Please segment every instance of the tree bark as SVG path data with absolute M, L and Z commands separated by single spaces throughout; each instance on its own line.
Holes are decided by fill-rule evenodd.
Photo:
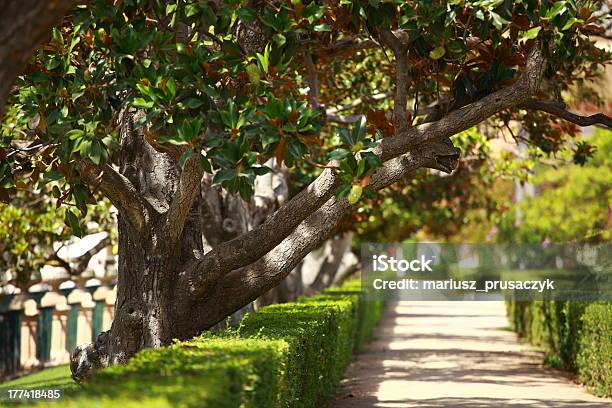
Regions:
M 179 272 L 186 262 L 200 255 L 203 245 L 201 224 L 198 207 L 181 195 L 190 188 L 195 188 L 194 196 L 199 195 L 199 186 L 185 180 L 189 173 L 188 162 L 181 173 L 174 159 L 169 154 L 156 151 L 145 139 L 142 129 L 136 130 L 133 125 L 138 112 L 127 109 L 121 114 L 121 153 L 119 159 L 119 173 L 134 192 L 144 199 L 148 210 L 142 221 L 135 222 L 134 213 L 117 201 L 119 208 L 118 222 L 119 252 L 117 295 L 114 320 L 110 330 L 99 335 L 94 343 L 77 347 L 71 358 L 71 368 L 74 378 L 80 380 L 85 379 L 93 369 L 126 362 L 139 350 L 149 347 L 158 347 L 170 344 L 173 338 L 187 338 L 197 333 L 198 329 L 191 326 L 188 319 L 178 315 L 176 304 L 183 299 L 175 297 L 175 282 Z M 172 214 L 177 202 L 186 206 Z M 185 221 L 179 226 L 175 225 L 176 220 L 182 217 Z M 194 179 L 199 182 L 202 173 L 196 173 Z M 173 215 L 173 222 L 168 222 L 169 215 Z

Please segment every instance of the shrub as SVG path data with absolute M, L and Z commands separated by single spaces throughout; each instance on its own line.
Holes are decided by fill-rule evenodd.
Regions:
M 382 301 L 366 299 L 358 281 L 347 283 L 341 287 L 327 290 L 318 295 L 303 298 L 298 302 L 267 306 L 256 313 L 246 315 L 237 328 L 218 333 L 206 333 L 189 341 L 176 343 L 168 347 L 144 350 L 137 354 L 126 366 L 116 366 L 100 371 L 83 389 L 68 394 L 63 404 L 69 407 L 108 407 L 112 406 L 167 407 L 315 407 L 334 393 L 353 353 L 365 339 L 369 338 L 382 313 Z
M 531 343 L 544 349 L 546 354 L 544 363 L 574 371 L 580 381 L 587 385 L 595 394 L 608 396 L 612 395 L 612 303 L 592 303 L 580 301 L 511 301 L 506 304 L 511 325 L 516 332 Z
M 603 303 L 599 304 L 591 304 L 586 307 L 582 319 L 582 330 L 579 342 L 579 349 L 577 353 L 577 365 L 579 380 L 592 387 L 596 394 L 610 396 L 612 395 L 612 304 L 608 303 Z

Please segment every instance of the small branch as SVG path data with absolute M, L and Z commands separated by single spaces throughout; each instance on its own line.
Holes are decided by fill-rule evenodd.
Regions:
M 218 37 L 213 34 L 209 32 L 204 30 L 201 34 L 207 37 L 220 46 L 223 46 L 223 41 L 221 41 Z
M 309 95 L 311 106 L 316 109 L 320 106 L 319 102 L 318 87 L 318 81 L 316 68 L 311 55 L 308 51 L 304 51 L 304 60 L 308 75 L 307 74 L 307 79 L 309 86 Z
M 55 262 L 65 269 L 72 276 L 76 276 L 85 271 L 92 257 L 111 244 L 110 236 L 107 236 L 98 242 L 95 246 L 79 257 L 73 260 L 65 260 L 58 255 L 59 250 L 65 246 L 63 245 L 50 256 L 50 265 Z
M 385 93 L 375 94 L 371 96 L 366 96 L 360 97 L 356 99 L 351 103 L 333 108 L 332 108 L 327 111 L 328 115 L 334 115 L 340 112 L 353 109 L 358 107 L 363 104 L 367 103 L 371 103 L 376 102 L 388 98 L 394 94 L 391 92 L 387 92 Z
M 348 124 L 355 123 L 361 120 L 361 119 L 363 115 L 356 115 L 342 116 L 334 114 L 327 114 L 325 119 L 329 122 L 332 122 L 342 124 Z
M 376 42 L 369 39 L 362 39 L 349 37 L 338 41 L 330 46 L 321 48 L 324 53 L 332 57 L 336 57 L 345 53 L 374 48 L 378 48 L 379 46 Z M 313 41 L 311 45 L 316 45 L 321 44 Z M 308 41 L 304 41 L 303 44 L 306 45 L 310 45 Z
M 396 73 L 395 82 L 396 90 L 394 102 L 393 117 L 393 123 L 396 133 L 402 132 L 410 126 L 407 116 L 406 108 L 407 104 L 409 83 L 407 53 L 407 47 L 400 37 L 389 30 L 385 29 L 381 29 L 380 34 L 382 42 L 387 46 L 392 49 L 395 57 L 396 64 Z
M 101 241 L 88 251 L 77 259 L 74 271 L 78 274 L 82 273 L 87 267 L 92 257 L 111 244 L 110 236 L 107 235 L 106 237 L 101 240 Z
M 525 108 L 530 109 L 543 111 L 578 125 L 583 126 L 602 125 L 612 130 L 612 118 L 604 113 L 598 113 L 588 116 L 579 115 L 566 110 L 566 106 L 563 102 L 536 100 L 531 100 L 523 105 Z
M 201 182 L 204 172 L 202 165 L 199 163 L 199 159 L 197 155 L 193 154 L 186 162 L 180 176 L 179 184 L 165 217 L 164 218 L 164 225 L 163 229 L 170 243 L 176 242 L 181 235 L 188 215 L 195 199 L 199 196 Z
M 137 231 L 142 233 L 150 217 L 152 210 L 151 206 L 145 201 L 129 180 L 107 164 L 99 166 L 84 161 L 77 164 L 82 181 L 86 183 L 93 189 L 100 189 L 111 202 L 127 220 Z
M 339 170 L 340 170 L 340 167 L 328 164 L 326 165 L 318 163 L 306 157 L 303 157 L 303 160 L 315 167 L 326 169 Z

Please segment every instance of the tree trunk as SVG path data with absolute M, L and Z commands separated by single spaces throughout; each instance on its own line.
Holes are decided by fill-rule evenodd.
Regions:
M 248 204 L 239 197 L 210 186 L 210 180 L 206 177 L 194 187 L 199 190 L 189 210 L 181 234 L 174 240 L 168 239 L 165 221 L 178 190 L 183 170 L 178 167 L 176 157 L 157 150 L 148 142 L 144 131 L 132 126 L 140 113 L 127 109 L 121 115 L 121 153 L 119 159 L 119 173 L 132 184 L 151 210 L 146 229 L 139 230 L 128 213 L 119 209 L 118 223 L 119 241 L 117 292 L 114 320 L 110 330 L 100 334 L 94 343 L 78 346 L 71 355 L 71 370 L 76 380 L 86 379 L 93 369 L 125 363 L 141 349 L 168 345 L 175 339 L 186 340 L 213 326 L 229 314 L 214 310 L 222 305 L 211 305 L 206 297 L 193 296 L 182 287 L 177 287 L 178 275 L 197 262 L 207 250 L 239 236 L 260 223 L 281 204 L 288 194 L 284 173 L 266 175 L 257 180 L 255 187 L 255 199 Z M 230 313 L 230 318 L 235 324 L 246 312 L 254 309 L 250 301 Z M 212 315 L 221 316 L 213 323 L 206 317 Z M 221 328 L 226 323 L 222 321 L 217 327 Z
M 278 301 L 282 303 L 296 301 L 300 295 L 304 294 L 304 290 L 302 276 L 302 268 L 303 264 L 301 261 L 300 264 L 292 270 L 290 274 L 284 279 L 278 287 Z
M 328 253 L 324 260 L 314 281 L 310 286 L 310 291 L 316 292 L 324 289 L 330 286 L 333 282 L 338 272 L 345 254 L 350 248 L 352 242 L 353 232 L 348 232 L 343 235 L 334 239 L 329 240 L 328 244 L 330 248 Z

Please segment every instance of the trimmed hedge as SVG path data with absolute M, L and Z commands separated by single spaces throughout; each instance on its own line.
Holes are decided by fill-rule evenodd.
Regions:
M 206 333 L 189 341 L 174 344 L 168 347 L 141 351 L 126 366 L 115 366 L 98 372 L 92 381 L 81 389 L 67 395 L 61 405 L 69 407 L 113 407 L 117 406 L 160 407 L 313 407 L 322 403 L 334 393 L 353 354 L 365 340 L 369 338 L 382 313 L 383 301 L 366 299 L 358 281 L 351 281 L 338 288 L 327 290 L 318 295 L 303 298 L 298 302 L 267 306 L 256 313 L 246 315 L 237 328 L 218 333 Z
M 508 314 L 513 330 L 533 344 L 546 350 L 545 362 L 556 367 L 568 369 L 576 373 L 578 380 L 587 385 L 595 394 L 603 396 L 612 396 L 612 304 L 603 302 L 557 301 L 535 301 L 529 302 L 509 301 L 507 305 Z

